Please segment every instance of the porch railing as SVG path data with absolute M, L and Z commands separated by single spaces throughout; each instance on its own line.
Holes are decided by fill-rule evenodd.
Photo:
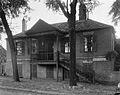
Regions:
M 86 69 L 83 67 L 85 66 L 83 66 L 78 63 L 76 63 L 76 75 L 84 80 L 88 82 L 94 82 L 94 72 L 92 71 L 86 72 Z M 62 53 L 59 53 L 60 58 L 59 61 L 60 59 L 59 64 L 60 65 L 69 71 L 70 69 L 70 55 L 66 55 Z
M 54 59 L 53 55 L 54 56 L 53 52 L 39 52 L 39 54 L 31 54 L 31 60 L 33 61 L 46 60 L 54 60 Z

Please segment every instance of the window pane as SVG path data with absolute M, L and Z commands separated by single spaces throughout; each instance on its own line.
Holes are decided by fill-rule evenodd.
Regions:
M 92 52 L 93 50 L 93 36 L 92 35 L 88 35 L 84 37 L 84 51 L 87 52 Z
M 20 40 L 18 40 L 17 39 L 16 44 L 17 55 L 23 55 L 24 53 L 24 42 Z
M 38 49 L 37 44 L 37 39 L 32 39 L 32 54 L 36 54 Z
M 69 42 L 66 42 L 65 45 L 65 53 L 70 53 L 70 49 Z

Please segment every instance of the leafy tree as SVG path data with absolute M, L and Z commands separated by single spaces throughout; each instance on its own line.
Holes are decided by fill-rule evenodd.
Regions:
M 60 0 L 46 0 L 46 6 L 54 11 L 62 11 L 62 12 L 64 15 L 68 20 L 69 33 L 70 37 L 70 83 L 69 83 L 71 87 L 74 86 L 76 86 L 77 82 L 76 81 L 76 38 L 75 31 L 76 15 L 76 7 L 78 3 L 83 4 L 85 4 L 87 1 L 87 3 L 89 10 L 93 9 L 98 3 L 97 0 L 64 0 L 66 1 L 62 0 L 64 1 Z
M 0 0 L 0 17 L 2 21 L 4 27 L 7 35 L 8 37 L 8 41 L 10 46 L 11 52 L 11 56 L 13 71 L 13 77 L 14 81 L 20 81 L 19 78 L 17 64 L 16 50 L 12 34 L 12 32 L 9 27 L 6 17 L 6 16 L 14 18 L 19 16 L 19 14 L 24 12 L 24 13 L 31 8 L 28 7 L 28 0 Z
M 112 7 L 109 13 L 111 16 L 112 14 L 112 20 L 116 26 L 117 24 L 120 20 L 120 0 L 116 0 L 112 5 Z
M 115 43 L 115 47 L 114 48 L 117 53 L 117 55 L 115 59 L 114 65 L 114 69 L 115 71 L 119 71 L 120 66 L 119 68 L 120 62 L 120 44 L 119 43 Z

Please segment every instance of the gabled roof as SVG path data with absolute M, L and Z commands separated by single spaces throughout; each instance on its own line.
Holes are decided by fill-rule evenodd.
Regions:
M 93 30 L 101 29 L 108 28 L 112 27 L 112 26 L 98 22 L 90 19 L 82 21 L 76 21 L 76 31 L 79 32 L 80 31 Z M 64 32 L 68 32 L 69 29 L 68 24 L 67 22 L 62 22 L 64 23 L 60 23 L 52 24 L 52 26 L 53 26 L 60 30 Z
M 68 23 L 66 22 L 53 24 L 49 24 L 44 21 L 40 19 L 39 20 L 30 30 L 25 31 L 25 33 L 22 33 L 24 32 L 18 34 L 13 37 L 15 38 L 19 38 L 31 36 L 41 35 L 50 34 L 57 33 L 55 32 L 59 31 L 63 33 L 69 32 L 67 31 L 69 30 Z M 90 31 L 99 29 L 112 28 L 114 28 L 110 25 L 105 24 L 89 19 L 88 20 L 80 21 L 76 21 L 76 32 L 81 32 L 82 30 L 82 32 L 86 31 Z
M 19 33 L 13 36 L 14 39 L 19 38 L 27 37 L 27 36 L 24 32 L 20 32 L 22 33 Z
M 58 29 L 49 24 L 44 21 L 40 19 L 39 19 L 35 25 L 29 30 L 25 32 L 27 35 L 36 34 L 40 33 L 38 34 L 47 32 L 50 33 L 48 32 L 58 31 Z

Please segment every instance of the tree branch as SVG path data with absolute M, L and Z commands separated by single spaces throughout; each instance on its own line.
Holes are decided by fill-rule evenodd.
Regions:
M 60 0 L 56 0 L 56 1 L 59 5 L 64 15 L 68 18 L 69 16 L 69 12 L 66 12 L 65 9 L 62 4 Z
M 77 0 L 73 0 L 73 2 L 71 4 L 76 8 L 77 2 Z M 76 10 L 76 9 L 75 9 L 75 10 Z
M 77 0 L 73 0 L 70 5 L 71 7 L 71 15 L 72 15 L 76 14 L 76 10 Z
M 73 0 L 74 1 L 72 2 L 75 6 L 77 4 L 77 0 Z

